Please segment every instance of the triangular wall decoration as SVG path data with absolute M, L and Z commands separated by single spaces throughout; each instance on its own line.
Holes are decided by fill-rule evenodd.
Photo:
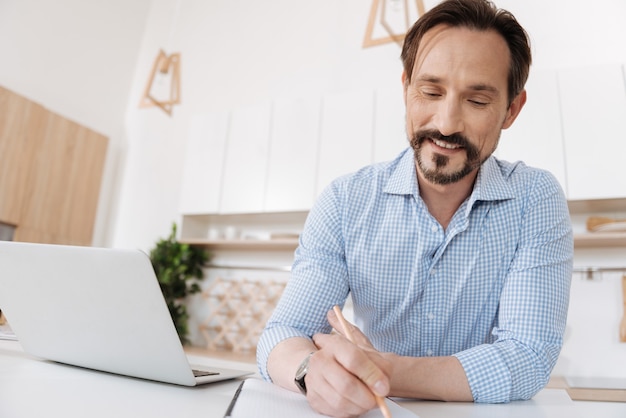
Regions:
M 363 43 L 363 48 L 395 42 L 401 46 L 406 33 L 414 22 L 426 11 L 422 0 L 408 1 L 410 0 L 373 0 Z

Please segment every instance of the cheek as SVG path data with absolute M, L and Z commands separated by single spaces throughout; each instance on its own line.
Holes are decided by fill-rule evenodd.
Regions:
M 410 134 L 416 132 L 416 131 L 425 127 L 429 118 L 428 116 L 429 112 L 426 106 L 420 106 L 415 103 L 409 103 L 406 107 L 406 111 L 405 115 L 407 132 Z
M 491 114 L 478 114 L 473 117 L 467 118 L 464 125 L 466 130 L 465 134 L 469 137 L 478 139 L 481 149 L 490 150 L 497 144 L 503 126 L 504 116 L 500 113 L 493 113 Z
M 476 138 L 475 144 L 479 150 L 481 157 L 483 158 L 493 154 L 498 144 L 500 135 L 500 129 L 494 129 L 493 125 L 489 131 L 481 130 L 480 133 L 474 130 L 475 134 L 469 138 Z M 471 133 L 468 135 L 472 135 Z

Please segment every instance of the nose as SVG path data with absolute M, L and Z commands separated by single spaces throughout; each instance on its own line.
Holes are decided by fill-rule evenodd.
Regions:
M 464 127 L 463 121 L 462 108 L 460 103 L 456 100 L 454 98 L 446 97 L 446 99 L 440 101 L 434 120 L 435 125 L 441 134 L 448 136 L 453 134 L 462 132 Z

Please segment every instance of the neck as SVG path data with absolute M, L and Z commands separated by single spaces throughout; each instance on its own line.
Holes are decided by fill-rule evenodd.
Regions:
M 467 198 L 471 194 L 478 171 L 477 169 L 459 181 L 451 184 L 442 185 L 432 183 L 425 179 L 417 166 L 417 178 L 421 197 L 425 203 L 430 213 L 442 226 L 446 230 L 452 218 L 460 206 Z

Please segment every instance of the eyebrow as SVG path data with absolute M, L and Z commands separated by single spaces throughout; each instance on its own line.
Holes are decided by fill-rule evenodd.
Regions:
M 496 94 L 500 91 L 495 87 L 491 85 L 483 83 L 478 83 L 476 84 L 469 85 L 469 89 L 475 91 L 485 91 L 490 92 Z M 424 74 L 417 78 L 418 81 L 427 82 L 435 84 L 438 84 L 442 82 L 441 78 L 434 75 Z
M 481 83 L 478 84 L 470 85 L 470 89 L 477 91 L 487 91 L 493 93 L 497 93 L 500 91 L 495 87 L 487 84 Z

